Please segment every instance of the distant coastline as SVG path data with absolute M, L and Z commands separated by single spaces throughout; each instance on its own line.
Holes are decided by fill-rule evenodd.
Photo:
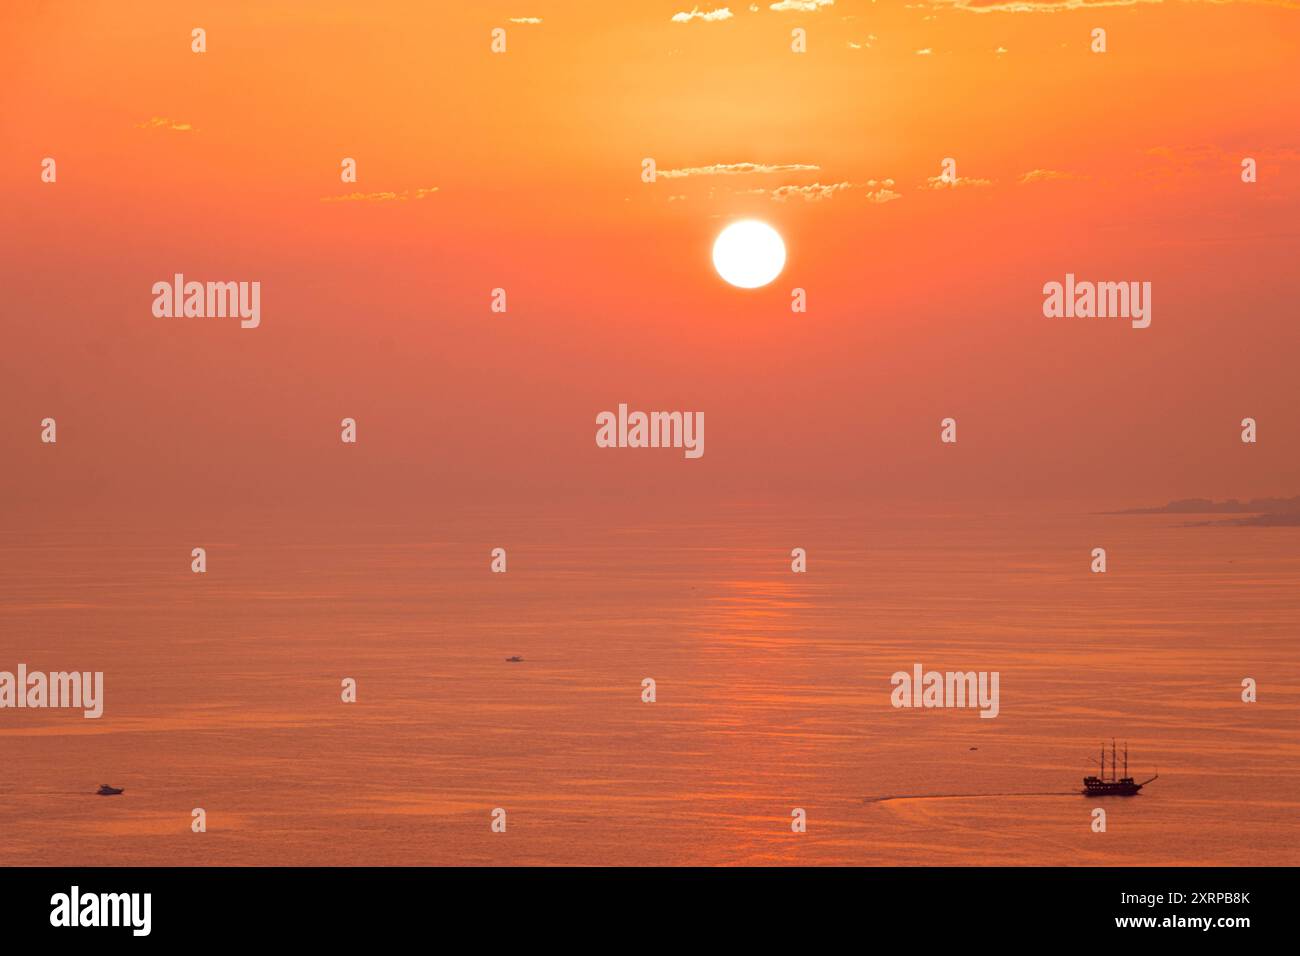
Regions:
M 1300 495 L 1288 498 L 1266 497 L 1242 501 L 1232 498 L 1219 501 L 1203 498 L 1178 499 L 1156 507 L 1136 508 L 1102 513 L 1110 515 L 1150 515 L 1159 514 L 1182 515 L 1240 515 L 1241 517 L 1223 520 L 1191 521 L 1184 523 L 1183 527 L 1224 526 L 1274 527 L 1300 527 Z

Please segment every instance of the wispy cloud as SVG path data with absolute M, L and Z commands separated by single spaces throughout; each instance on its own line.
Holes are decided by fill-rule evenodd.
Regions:
M 734 16 L 729 8 L 725 7 L 703 12 L 697 6 L 688 12 L 678 12 L 671 17 L 672 22 L 687 23 L 697 19 L 703 22 L 717 22 L 730 19 Z
M 870 203 L 882 204 L 902 198 L 901 194 L 892 188 L 894 184 L 893 180 L 884 180 L 879 184 L 879 188 L 869 188 L 866 197 Z M 876 183 L 872 180 L 871 187 L 875 187 Z
M 543 19 L 538 17 L 511 17 L 508 22 L 518 24 L 527 24 L 534 25 L 543 23 Z
M 834 0 L 780 0 L 778 2 L 770 4 L 770 9 L 774 11 L 814 12 L 822 8 L 834 5 Z
M 817 202 L 830 199 L 838 192 L 850 189 L 852 184 L 846 182 L 825 185 L 818 183 L 804 186 L 790 185 L 781 186 L 771 191 L 771 199 L 780 202 L 784 202 L 797 197 L 809 202 Z
M 143 129 L 163 129 L 172 131 L 187 132 L 195 132 L 197 131 L 191 124 L 179 122 L 168 118 L 153 116 L 150 120 L 142 123 L 136 124 L 136 128 Z
M 915 51 L 915 55 L 924 56 L 932 55 L 932 48 L 923 48 Z
M 930 5 L 936 7 L 953 8 L 975 13 L 1001 12 L 1005 13 L 1042 12 L 1051 12 L 1119 6 L 1132 6 L 1141 3 L 1159 3 L 1163 0 L 930 0 Z
M 1086 176 L 1066 171 L 1039 168 L 1026 172 L 1019 177 L 1018 182 L 1024 184 L 1066 180 L 1077 180 L 1086 179 Z
M 930 7 L 958 9 L 974 13 L 1048 13 L 1110 7 L 1120 7 L 1162 3 L 1166 0 L 929 0 Z M 1300 5 L 1296 0 L 1199 0 L 1212 5 L 1224 5 L 1239 3 L 1297 9 Z
M 321 197 L 321 202 L 382 202 L 416 200 L 420 200 L 428 197 L 439 191 L 439 186 L 418 188 L 399 192 L 389 191 L 372 192 L 368 193 L 358 192 L 333 196 Z
M 757 173 L 820 171 L 820 167 L 816 165 L 800 164 L 761 164 L 749 162 L 728 164 L 715 164 L 707 166 L 662 170 L 657 173 L 659 178 L 673 179 L 694 176 L 739 175 Z
M 1289 146 L 1280 146 L 1263 149 L 1253 149 L 1245 148 L 1233 151 L 1216 145 L 1198 144 L 1200 145 L 1160 146 L 1146 148 L 1142 154 L 1164 164 L 1181 169 L 1216 169 L 1226 165 L 1235 166 L 1244 155 L 1253 155 L 1257 157 L 1267 155 L 1279 159 L 1300 159 L 1300 148 Z
M 1136 171 L 1138 177 L 1156 189 L 1186 189 L 1197 181 L 1222 181 L 1225 176 L 1235 178 L 1241 174 L 1243 158 L 1249 157 L 1256 160 L 1261 176 L 1275 183 L 1274 188 L 1258 197 L 1260 201 L 1282 200 L 1286 190 L 1294 195 L 1291 180 L 1277 175 L 1300 159 L 1300 147 L 1289 145 L 1262 147 L 1238 145 L 1234 150 L 1211 144 L 1150 147 L 1141 152 L 1143 161 Z
M 957 177 L 953 180 L 945 180 L 941 174 L 928 178 L 926 184 L 927 188 L 934 190 L 942 190 L 966 187 L 986 187 L 992 185 L 992 180 L 986 179 L 963 177 Z
M 728 6 L 705 11 L 694 5 L 690 11 L 676 13 L 670 18 L 673 22 L 688 23 L 694 20 L 705 22 L 716 22 L 732 19 L 734 15 Z M 770 10 L 780 12 L 815 12 L 834 5 L 834 0 L 779 0 L 768 5 Z M 748 7 L 749 12 L 754 13 L 760 12 L 761 8 L 757 3 L 751 3 Z
M 818 183 L 806 185 L 784 185 L 770 191 L 771 198 L 776 201 L 783 202 L 798 198 L 808 202 L 820 202 L 828 200 L 841 193 L 848 195 L 862 189 L 868 202 L 880 204 L 902 197 L 892 188 L 896 185 L 894 179 L 872 180 L 863 183 L 855 184 L 847 181 L 825 185 Z M 750 192 L 765 192 L 762 190 L 751 190 Z

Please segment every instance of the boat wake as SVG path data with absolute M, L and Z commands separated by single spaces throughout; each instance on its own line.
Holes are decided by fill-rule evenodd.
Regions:
M 1080 791 L 1025 792 L 998 792 L 951 794 L 922 794 L 892 795 L 868 797 L 864 799 L 863 803 L 881 803 L 893 801 L 912 800 L 996 798 L 1011 797 L 1065 796 L 1076 797 L 1082 795 Z

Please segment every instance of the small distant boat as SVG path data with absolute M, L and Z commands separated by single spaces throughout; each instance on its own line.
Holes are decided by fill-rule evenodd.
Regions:
M 124 792 L 124 788 L 115 788 L 106 784 L 102 784 L 96 794 L 104 796 L 120 794 Z
M 1119 778 L 1116 763 L 1116 749 L 1114 739 L 1112 742 L 1111 777 L 1106 781 L 1105 754 L 1104 742 L 1102 745 L 1100 763 L 1101 777 L 1089 776 L 1083 779 L 1084 789 L 1082 793 L 1093 796 L 1113 795 L 1124 796 L 1136 795 L 1147 784 L 1158 778 L 1158 774 L 1138 784 L 1127 772 L 1127 742 L 1124 751 L 1124 776 Z
M 524 659 L 520 656 L 513 656 L 506 658 L 506 662 L 523 662 Z

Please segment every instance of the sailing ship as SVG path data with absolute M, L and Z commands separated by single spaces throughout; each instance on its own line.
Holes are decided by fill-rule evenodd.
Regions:
M 1158 778 L 1158 774 L 1140 783 L 1136 782 L 1128 773 L 1127 762 L 1127 741 L 1125 746 L 1123 755 L 1124 775 L 1119 777 L 1117 767 L 1115 742 L 1113 738 L 1111 757 L 1111 775 L 1109 780 L 1106 779 L 1106 763 L 1104 741 L 1101 748 L 1100 765 L 1101 776 L 1088 776 L 1083 779 L 1084 789 L 1082 793 L 1096 796 L 1109 795 L 1130 796 L 1138 794 L 1142 787 Z
M 96 794 L 103 796 L 116 795 L 124 793 L 124 788 L 115 788 L 107 784 L 102 784 Z

